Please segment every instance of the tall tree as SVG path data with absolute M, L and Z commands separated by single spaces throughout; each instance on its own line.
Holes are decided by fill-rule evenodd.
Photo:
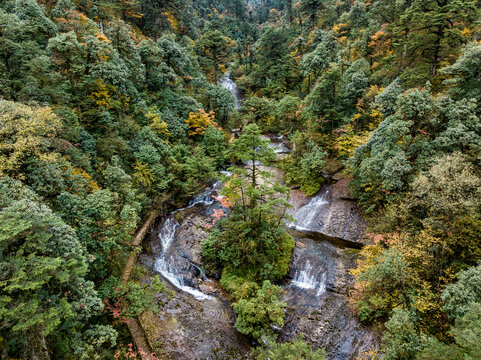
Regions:
M 217 30 L 208 30 L 201 38 L 197 44 L 198 52 L 202 57 L 199 59 L 202 66 L 208 75 L 210 79 L 217 83 L 221 70 L 220 66 L 226 64 L 229 53 L 229 42 L 227 37 Z
M 437 73 L 440 63 L 450 58 L 458 46 L 467 40 L 463 33 L 475 20 L 477 12 L 475 2 L 471 0 L 466 1 L 456 0 L 414 0 L 409 8 L 401 15 L 399 27 L 395 31 L 398 38 L 397 43 L 401 46 L 406 46 L 406 50 L 400 50 L 406 53 L 407 58 L 401 57 L 402 66 L 415 65 L 410 74 L 406 74 L 409 84 L 421 84 L 429 78 L 433 78 Z

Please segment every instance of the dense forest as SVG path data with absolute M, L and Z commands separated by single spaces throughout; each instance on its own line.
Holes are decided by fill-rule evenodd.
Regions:
M 165 299 L 178 296 L 161 275 L 145 281 L 146 269 L 134 261 L 140 249 L 133 239 L 153 211 L 163 212 L 181 207 L 219 177 L 226 183 L 216 199 L 223 205 L 214 210 L 208 236 L 201 242 L 202 266 L 208 276 L 218 279 L 235 313 L 234 327 L 252 342 L 252 359 L 330 359 L 323 349 L 300 337 L 284 342 L 276 335 L 286 322 L 282 282 L 289 272 L 296 240 L 287 228 L 290 188 L 312 197 L 324 188 L 335 163 L 350 180 L 350 195 L 362 210 L 367 226 L 352 274 L 355 280 L 345 297 L 361 325 L 374 329 L 380 340 L 368 351 L 345 359 L 431 360 L 481 359 L 481 1 L 474 0 L 7 0 L 0 3 L 0 359 L 163 359 L 162 343 L 143 349 L 131 321 L 146 313 L 162 316 Z M 292 150 L 279 160 L 265 135 L 282 135 Z M 237 84 L 242 102 L 220 83 L 227 73 Z M 265 165 L 277 166 L 283 177 L 273 179 Z M 228 168 L 231 178 L 218 174 Z

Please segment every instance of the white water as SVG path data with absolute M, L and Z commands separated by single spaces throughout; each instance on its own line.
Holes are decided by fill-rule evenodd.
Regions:
M 154 264 L 154 270 L 159 273 L 174 286 L 180 290 L 189 294 L 200 300 L 213 300 L 215 298 L 204 293 L 197 289 L 185 284 L 184 278 L 182 276 L 182 270 L 178 269 L 175 264 L 177 254 L 168 251 L 175 240 L 176 232 L 180 225 L 175 218 L 175 214 L 198 205 L 209 206 L 215 203 L 213 196 L 222 188 L 223 184 L 221 181 L 216 181 L 212 186 L 206 189 L 196 197 L 190 201 L 187 207 L 178 209 L 170 213 L 164 220 L 160 227 L 158 234 L 162 247 L 162 251 L 157 258 Z M 205 276 L 200 268 L 196 264 L 188 263 L 192 266 L 198 269 L 203 279 L 208 280 Z M 228 177 L 232 176 L 232 172 L 226 171 L 220 171 L 221 174 Z
M 220 85 L 224 88 L 232 93 L 235 99 L 235 107 L 238 111 L 239 110 L 241 106 L 240 101 L 240 97 L 238 89 L 236 84 L 230 76 L 230 71 L 227 71 L 221 79 L 220 81 Z
M 178 223 L 173 216 L 165 219 L 164 223 L 158 235 L 162 245 L 162 253 L 166 253 L 175 238 L 175 234 L 178 227 Z
M 324 217 L 326 212 L 325 210 L 329 207 L 329 203 L 328 199 L 329 195 L 329 190 L 326 190 L 323 194 L 313 197 L 307 204 L 303 206 L 293 214 L 294 222 L 289 223 L 288 226 L 297 230 L 302 231 L 319 231 L 323 225 L 321 221 Z
M 200 194 L 189 202 L 188 207 L 177 210 L 176 212 L 178 212 L 197 205 L 202 204 L 206 206 L 211 205 L 215 202 L 215 199 L 212 197 L 214 193 L 222 187 L 222 182 L 218 181 L 216 181 L 213 185 L 205 190 Z
M 289 153 L 290 151 L 282 142 L 276 143 L 278 142 L 272 142 L 269 144 L 269 148 L 272 148 L 276 154 L 282 154 Z
M 311 290 L 316 290 L 316 296 L 319 296 L 326 291 L 326 273 L 322 272 L 320 273 L 319 269 L 314 269 L 309 260 L 305 261 L 304 268 L 296 270 L 294 277 L 291 283 L 291 286 L 295 286 L 299 288 Z
M 156 260 L 154 264 L 154 270 L 159 273 L 174 286 L 180 290 L 189 294 L 200 300 L 213 300 L 214 298 L 192 287 L 185 285 L 183 277 L 176 274 L 176 269 L 171 257 L 167 256 L 167 253 L 171 246 L 175 238 L 177 228 L 180 227 L 173 214 L 165 219 L 159 232 L 158 236 L 162 246 L 162 252 Z
M 224 171 L 219 171 L 219 173 L 227 177 L 231 177 L 233 174 L 233 172 L 231 171 L 226 171 L 222 170 Z
M 187 208 L 182 208 L 175 211 L 178 212 L 190 208 L 199 204 L 206 206 L 212 205 L 216 201 L 213 197 L 214 193 L 219 193 L 223 186 L 223 182 L 217 179 L 211 187 L 209 187 L 193 199 L 189 201 Z M 226 176 L 224 177 L 230 178 L 234 173 L 230 171 L 219 171 L 220 174 Z

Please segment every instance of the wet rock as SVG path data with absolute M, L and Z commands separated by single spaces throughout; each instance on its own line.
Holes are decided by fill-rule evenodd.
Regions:
M 151 324 L 142 324 L 151 344 L 161 344 L 162 352 L 161 359 L 246 359 L 250 351 L 250 340 L 233 328 L 234 318 L 234 313 L 229 303 L 217 298 L 211 300 L 199 301 L 184 293 L 176 292 L 174 298 L 170 299 L 166 296 L 160 295 L 159 302 L 164 303 L 164 314 L 156 315 L 154 320 L 151 319 Z M 217 282 L 211 280 L 211 284 L 204 283 L 202 289 L 210 288 L 215 294 L 220 287 Z M 169 288 L 175 289 L 168 284 Z
M 312 346 L 326 348 L 328 360 L 351 360 L 364 351 L 377 346 L 378 340 L 374 331 L 361 325 L 349 308 L 347 298 L 353 279 L 348 271 L 355 266 L 355 254 L 362 245 L 362 236 L 365 226 L 361 213 L 350 196 L 348 187 L 349 179 L 340 173 L 333 174 L 334 183 L 325 187 L 317 197 L 307 197 L 298 190 L 292 190 L 290 201 L 293 206 L 291 213 L 307 226 L 295 233 L 296 247 L 292 260 L 290 273 L 283 285 L 286 291 L 284 298 L 288 305 L 285 326 L 278 330 L 281 341 L 292 340 L 302 333 Z M 146 252 L 139 257 L 139 262 L 150 270 L 159 254 L 169 264 L 168 275 L 182 280 L 182 284 L 173 285 L 166 280 L 167 286 L 176 292 L 173 300 L 159 293 L 159 302 L 165 305 L 163 314 L 143 320 L 151 344 L 158 344 L 163 350 L 161 358 L 170 359 L 247 359 L 252 343 L 234 328 L 235 317 L 231 306 L 217 281 L 205 278 L 201 266 L 201 241 L 208 236 L 208 225 L 211 221 L 210 215 L 218 205 L 209 203 L 211 193 L 205 191 L 191 202 L 191 206 L 171 214 L 170 233 L 175 235 L 170 243 L 164 237 L 164 243 L 168 243 L 167 249 L 162 249 L 158 235 L 166 219 L 160 219 L 146 242 Z M 279 180 L 283 174 L 276 168 L 260 166 L 260 170 L 268 170 Z M 201 302 L 190 294 L 206 296 Z M 184 286 L 188 286 L 191 293 L 187 294 Z
M 290 202 L 293 207 L 289 211 L 296 221 L 289 226 L 301 231 L 308 233 L 317 233 L 325 236 L 329 238 L 339 239 L 361 244 L 364 242 L 363 237 L 366 225 L 361 212 L 355 201 L 350 200 L 349 185 L 350 179 L 342 174 L 337 174 L 338 181 L 331 185 L 324 187 L 315 197 L 308 197 L 298 190 L 291 190 L 290 197 Z
M 212 220 L 207 216 L 202 216 L 194 213 L 178 219 L 180 227 L 178 235 L 178 240 L 175 245 L 178 248 L 185 252 L 190 260 L 196 264 L 201 264 L 201 248 L 200 244 L 202 240 L 206 238 L 208 234 L 205 230 L 206 225 Z
M 199 287 L 202 292 L 206 294 L 211 295 L 219 294 L 221 291 L 219 287 L 221 287 L 220 286 L 217 281 L 216 281 L 208 280 L 210 281 L 203 282 L 199 284 Z
M 175 213 L 170 223 L 170 235 L 175 228 L 175 235 L 171 244 L 164 254 L 172 268 L 170 270 L 171 274 L 182 278 L 182 284 L 197 290 L 209 298 L 205 300 L 198 300 L 189 294 L 183 292 L 169 282 L 164 281 L 169 289 L 175 291 L 175 296 L 171 299 L 162 293 L 158 295 L 158 302 L 164 305 L 164 313 L 142 323 L 151 344 L 161 344 L 163 359 L 244 359 L 250 352 L 250 345 L 249 340 L 234 328 L 234 314 L 230 303 L 224 300 L 221 287 L 216 280 L 204 280 L 201 267 L 201 241 L 208 236 L 205 225 L 211 222 L 210 214 L 216 205 L 199 204 Z M 156 244 L 161 242 L 157 234 L 165 232 L 166 218 L 158 220 L 153 236 L 149 236 L 147 243 L 148 253 L 139 256 L 139 262 L 145 266 L 151 269 L 154 264 L 154 258 L 160 255 L 164 249 Z
M 347 297 L 349 287 L 353 284 L 353 278 L 348 271 L 355 266 L 353 250 L 345 251 L 327 242 L 320 242 L 305 238 L 298 238 L 290 274 L 292 281 L 286 285 L 284 299 L 288 303 L 285 325 L 279 334 L 282 341 L 290 341 L 302 334 L 307 342 L 316 348 L 325 348 L 327 353 L 327 359 L 334 360 L 348 360 L 355 359 L 359 354 L 372 348 L 376 348 L 379 341 L 375 332 L 371 329 L 360 324 L 357 318 L 348 307 Z
M 155 258 L 152 256 L 147 255 L 149 254 L 140 254 L 138 259 L 138 263 L 142 266 L 148 269 L 152 269 L 154 264 Z
M 359 354 L 372 348 L 377 346 L 379 341 L 375 333 L 372 329 L 361 326 L 349 309 L 345 297 L 341 295 L 327 291 L 320 296 L 315 306 L 304 305 L 300 306 L 290 307 L 286 317 L 286 324 L 279 338 L 283 341 L 289 341 L 303 334 L 305 340 L 315 348 L 326 348 L 327 359 L 334 360 L 347 360 L 356 359 Z

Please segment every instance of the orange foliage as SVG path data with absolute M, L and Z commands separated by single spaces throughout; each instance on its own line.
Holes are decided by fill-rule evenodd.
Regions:
M 86 180 L 87 180 L 88 188 L 85 190 L 90 191 L 95 191 L 100 189 L 99 185 L 98 185 L 86 171 L 80 168 L 74 168 L 73 172 L 72 173 L 73 176 L 79 176 Z
M 386 30 L 387 24 L 381 25 L 381 29 L 376 32 L 371 38 L 371 42 L 369 43 L 369 47 L 371 50 L 371 58 L 381 57 L 385 57 L 385 56 L 393 53 L 392 45 L 391 36 Z
M 234 207 L 232 201 L 228 198 L 224 196 L 217 196 L 213 195 L 212 197 L 216 200 L 220 202 L 222 207 L 226 208 L 226 209 Z
M 131 17 L 137 19 L 143 18 L 143 14 L 137 11 L 135 4 L 132 0 L 120 0 L 120 8 L 124 10 L 122 10 L 124 16 L 127 17 Z
M 200 109 L 199 111 L 195 113 L 191 112 L 186 122 L 189 128 L 188 134 L 191 136 L 199 135 L 203 135 L 208 127 L 212 125 L 213 126 L 220 130 L 221 129 L 215 121 L 215 116 L 214 111 L 210 111 L 208 114 L 204 109 Z
M 162 15 L 166 17 L 167 21 L 169 22 L 171 26 L 175 33 L 178 29 L 178 21 L 172 13 L 168 12 L 163 12 Z

